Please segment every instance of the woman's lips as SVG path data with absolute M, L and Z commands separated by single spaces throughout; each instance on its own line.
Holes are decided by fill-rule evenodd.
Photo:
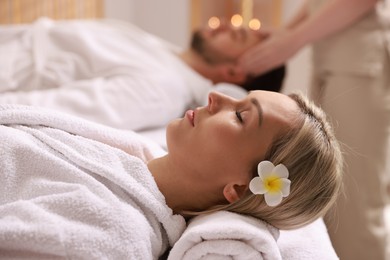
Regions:
M 193 127 L 194 125 L 194 118 L 195 114 L 193 110 L 188 110 L 185 115 L 186 115 L 186 119 L 187 117 L 188 119 L 192 125 Z

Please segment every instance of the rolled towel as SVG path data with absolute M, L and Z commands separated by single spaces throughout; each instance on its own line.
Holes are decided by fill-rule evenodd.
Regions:
M 272 226 L 260 220 L 247 216 L 225 211 L 221 211 L 213 213 L 199 216 L 193 218 L 180 238 L 174 245 L 167 259 L 172 260 L 180 259 L 184 260 L 189 259 L 236 259 L 240 260 L 251 259 L 270 259 L 275 260 L 282 259 L 280 251 L 277 242 L 279 235 L 279 230 Z

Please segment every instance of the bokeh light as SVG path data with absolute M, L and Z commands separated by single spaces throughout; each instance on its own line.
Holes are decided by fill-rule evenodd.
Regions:
M 212 29 L 215 29 L 219 27 L 220 25 L 220 19 L 218 17 L 212 16 L 214 17 L 209 18 L 208 22 L 208 26 Z
M 251 28 L 253 30 L 259 30 L 261 28 L 261 24 L 260 20 L 253 18 L 255 19 L 252 19 L 250 20 L 248 25 L 250 29 Z
M 242 26 L 243 20 L 242 16 L 238 14 L 236 14 L 232 16 L 231 19 L 231 23 L 234 27 L 238 27 Z

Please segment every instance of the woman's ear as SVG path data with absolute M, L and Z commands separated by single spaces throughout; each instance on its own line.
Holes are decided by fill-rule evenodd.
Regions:
M 218 69 L 222 80 L 220 81 L 229 83 L 240 84 L 238 85 L 245 83 L 246 79 L 247 79 L 247 75 L 241 67 L 235 64 L 229 63 L 225 64 L 216 65 L 219 67 Z
M 240 185 L 232 183 L 230 183 L 225 186 L 223 190 L 223 194 L 226 200 L 230 203 L 232 203 L 240 199 L 245 193 L 248 187 L 247 185 Z

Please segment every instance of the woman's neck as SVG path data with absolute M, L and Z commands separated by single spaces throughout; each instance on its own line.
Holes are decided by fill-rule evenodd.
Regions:
M 177 164 L 172 163 L 168 155 L 154 159 L 148 162 L 148 167 L 156 182 L 159 189 L 164 196 L 167 204 L 176 214 L 180 214 L 183 210 L 198 211 L 206 209 L 215 203 L 215 194 L 212 192 L 202 190 L 202 185 L 197 183 L 189 178 L 187 178 L 184 172 L 185 170 L 177 166 Z
M 182 184 L 180 180 L 175 173 L 176 169 L 171 165 L 167 155 L 166 156 L 154 159 L 148 162 L 148 167 L 155 180 L 158 187 L 161 192 L 164 196 L 167 204 L 175 213 L 179 212 L 183 209 L 185 205 L 191 204 L 187 195 L 182 189 Z

